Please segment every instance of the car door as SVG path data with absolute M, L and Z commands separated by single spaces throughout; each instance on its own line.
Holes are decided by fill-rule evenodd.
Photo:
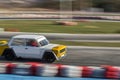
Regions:
M 32 58 L 41 59 L 43 54 L 43 50 L 44 51 L 39 45 L 39 43 L 37 43 L 37 41 L 33 39 L 26 39 L 26 46 L 24 52 L 25 50 L 25 54 L 26 56 L 24 57 L 28 58 Z M 29 42 L 34 41 L 38 44 L 35 46 L 36 45 L 31 45 L 31 43 Z
M 10 45 L 10 49 L 11 47 L 14 51 L 17 57 L 24 57 L 25 53 L 25 47 L 26 49 L 25 44 L 25 39 L 18 38 L 14 38 L 11 43 Z

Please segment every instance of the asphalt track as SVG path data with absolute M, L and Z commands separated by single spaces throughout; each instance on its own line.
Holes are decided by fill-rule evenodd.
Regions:
M 0 32 L 0 38 L 10 38 L 15 35 L 20 34 L 29 34 L 42 35 L 46 36 L 48 39 L 53 40 L 107 40 L 112 41 L 115 40 L 113 41 L 117 40 L 116 41 L 120 40 L 120 35 L 118 34 L 71 34 L 57 33 L 34 33 L 20 32 Z
M 90 66 L 94 66 L 109 65 L 120 66 L 120 48 L 118 47 L 114 48 L 110 47 L 106 48 L 108 47 L 94 47 L 78 46 L 79 47 L 73 46 L 75 47 L 71 46 L 68 46 L 67 56 L 63 59 L 59 61 L 54 62 L 54 63 L 59 64 L 75 65 L 84 66 L 82 65 Z M 23 59 L 21 60 L 22 59 L 13 61 L 12 62 L 40 62 L 40 60 L 28 59 Z M 113 36 L 108 35 L 108 40 L 110 39 L 119 40 L 120 36 L 119 38 L 120 35 L 115 35 L 117 36 L 113 35 Z M 94 36 L 98 36 L 96 37 L 100 36 L 100 38 L 98 40 L 103 38 L 104 39 L 106 40 L 107 38 L 104 34 L 103 36 L 101 35 L 93 35 L 93 39 L 97 38 Z M 56 37 L 51 35 L 53 35 L 54 34 L 49 34 L 49 36 L 47 35 L 49 38 L 54 39 L 56 39 Z M 0 62 L 5 62 L 9 62 L 5 60 L 4 58 L 0 57 Z M 91 40 L 91 37 L 90 36 L 86 35 L 87 40 L 88 38 L 89 36 L 90 38 Z M 7 37 L 8 33 L 5 37 L 5 35 L 2 36 L 7 38 L 8 36 Z M 80 36 L 80 35 L 76 36 L 72 36 L 74 37 L 76 37 Z M 68 38 L 72 39 L 71 37 L 67 36 Z M 0 38 L 2 38 L 1 34 L 0 33 Z M 82 36 L 80 37 L 84 37 L 85 40 L 85 36 Z M 61 38 L 62 37 L 58 38 L 61 39 Z M 65 36 L 67 35 L 62 35 Z M 14 35 L 16 35 L 15 33 Z M 62 36 L 61 34 L 60 36 Z M 52 36 L 52 38 L 50 37 Z M 58 35 L 57 37 L 59 37 Z M 77 39 L 79 39 L 78 37 Z M 12 61 L 9 61 L 10 62 Z
M 88 66 L 94 66 L 109 65 L 120 66 L 120 48 L 114 48 L 116 49 L 108 48 L 103 48 L 97 47 L 99 48 L 94 47 L 96 48 L 92 47 L 77 47 L 79 48 L 68 47 L 68 51 L 67 54 L 68 52 L 67 56 L 63 59 L 59 61 L 53 62 L 56 64 L 63 64 L 70 65 L 85 66 L 83 65 Z M 7 61 L 3 58 L 5 57 L 0 57 L 0 62 L 18 62 L 16 63 L 21 62 L 19 63 L 23 62 L 21 63 L 28 62 L 41 62 L 40 60 L 30 59 L 18 59 L 14 61 Z
M 114 48 L 98 47 L 76 47 L 72 48 L 74 47 L 69 47 L 68 50 L 68 54 L 66 58 L 58 62 L 55 63 L 59 63 L 71 65 L 76 65 L 80 66 L 78 65 L 83 66 L 83 65 L 90 66 L 94 66 L 109 65 L 120 66 L 120 48 Z

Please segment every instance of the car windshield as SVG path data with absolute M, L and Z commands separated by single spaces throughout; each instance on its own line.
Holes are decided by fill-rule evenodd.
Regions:
M 49 44 L 49 41 L 46 39 L 43 40 L 39 42 L 41 46 L 44 46 Z

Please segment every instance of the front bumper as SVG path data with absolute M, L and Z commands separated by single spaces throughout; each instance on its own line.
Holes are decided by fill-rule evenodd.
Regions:
M 67 56 L 67 54 L 63 54 L 62 56 L 58 58 L 58 60 L 63 59 Z
M 51 50 L 55 53 L 57 60 L 59 60 L 65 57 L 66 55 L 67 47 L 63 45 L 60 45 L 55 47 Z

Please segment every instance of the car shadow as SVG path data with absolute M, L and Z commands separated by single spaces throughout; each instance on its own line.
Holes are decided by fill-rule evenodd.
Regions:
M 43 61 L 39 59 L 35 59 L 23 58 L 18 58 L 14 60 L 6 60 L 2 55 L 0 58 L 0 63 L 21 63 L 34 62 L 41 63 L 45 63 L 47 62 L 43 62 Z M 54 62 L 53 61 L 53 63 L 54 63 Z

